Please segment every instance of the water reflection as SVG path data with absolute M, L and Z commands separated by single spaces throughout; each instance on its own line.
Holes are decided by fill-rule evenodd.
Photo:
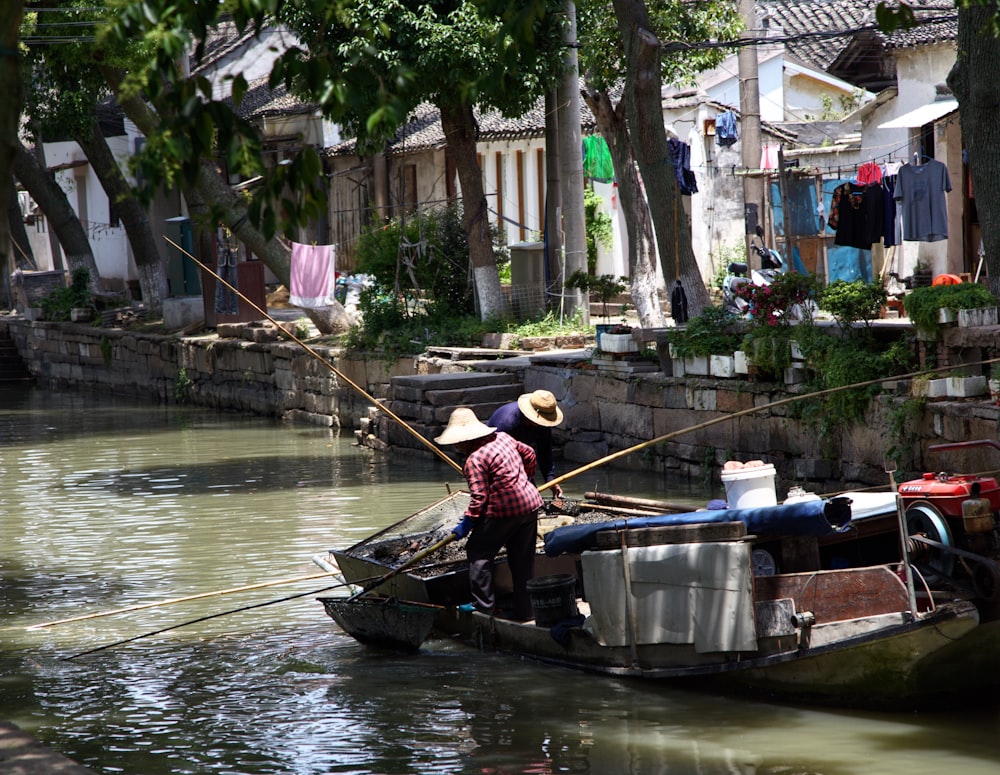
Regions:
M 35 630 L 26 626 L 81 614 L 313 573 L 310 555 L 330 546 L 346 546 L 443 496 L 456 472 L 430 458 L 385 459 L 320 429 L 286 426 L 272 420 L 74 395 L 0 392 L 0 611 L 0 705 L 5 716 L 100 773 L 241 773 L 654 773 L 681 775 L 897 774 L 994 773 L 1000 764 L 996 710 L 939 717 L 839 713 L 673 691 L 668 687 L 590 676 L 464 649 L 436 639 L 417 655 L 403 657 L 366 650 L 338 631 L 311 595 L 166 632 L 66 662 L 68 655 L 193 619 L 321 588 L 322 579 Z M 642 474 L 599 470 L 576 487 L 677 500 L 677 488 Z M 694 487 L 686 493 L 694 503 L 705 496 Z

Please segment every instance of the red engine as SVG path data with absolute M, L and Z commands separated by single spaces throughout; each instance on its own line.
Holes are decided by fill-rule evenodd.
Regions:
M 922 478 L 905 482 L 899 485 L 898 490 L 906 506 L 917 500 L 928 500 L 945 516 L 962 519 L 962 502 L 972 496 L 972 484 L 978 482 L 980 486 L 979 497 L 989 500 L 993 512 L 1000 511 L 1000 486 L 995 478 L 974 476 L 925 473 Z

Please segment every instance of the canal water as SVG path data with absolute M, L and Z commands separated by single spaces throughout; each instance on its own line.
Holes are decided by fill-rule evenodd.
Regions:
M 678 691 L 665 686 L 585 675 L 431 640 L 416 656 L 371 652 L 341 633 L 315 600 L 315 592 L 330 582 L 319 578 L 33 629 L 48 622 L 319 572 L 309 558 L 329 547 L 348 545 L 440 498 L 462 480 L 441 461 L 414 457 L 390 461 L 324 429 L 285 425 L 270 419 L 80 395 L 4 389 L 0 396 L 0 715 L 99 773 L 160 774 L 357 773 L 670 773 L 674 775 L 922 775 L 996 773 L 1000 767 L 1000 704 L 944 714 L 880 714 L 833 711 Z M 698 503 L 710 494 L 623 471 L 596 469 L 566 484 L 570 498 L 592 489 Z

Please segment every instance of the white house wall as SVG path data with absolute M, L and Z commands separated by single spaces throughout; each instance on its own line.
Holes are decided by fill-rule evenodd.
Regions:
M 541 241 L 544 236 L 545 197 L 547 188 L 545 146 L 544 139 L 540 137 L 480 143 L 480 153 L 482 162 L 484 182 L 491 222 L 498 226 L 505 244 Z M 600 210 L 611 218 L 613 234 L 611 247 L 598 245 L 597 274 L 628 275 L 627 258 L 627 235 L 615 188 L 610 184 L 595 184 L 594 190 L 602 199 Z M 518 175 L 519 151 L 522 170 L 522 190 L 519 194 L 524 206 L 519 208 Z
M 50 168 L 57 168 L 63 165 L 78 164 L 55 172 L 55 181 L 65 193 L 89 240 L 101 278 L 121 280 L 123 288 L 129 274 L 128 243 L 124 228 L 110 224 L 111 209 L 109 199 L 81 149 L 74 141 L 45 143 L 46 164 Z M 51 269 L 54 265 L 48 232 L 51 226 L 47 223 L 45 234 L 29 228 L 29 236 L 39 269 Z M 108 139 L 114 157 L 120 158 L 128 154 L 127 137 Z

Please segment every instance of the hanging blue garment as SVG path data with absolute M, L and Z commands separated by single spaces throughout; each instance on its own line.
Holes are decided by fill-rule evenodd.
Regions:
M 738 140 L 738 131 L 736 117 L 734 112 L 730 110 L 720 114 L 716 119 L 715 134 L 717 145 L 725 147 L 733 145 Z
M 675 138 L 668 138 L 668 144 L 675 169 L 675 173 L 680 193 L 686 195 L 697 193 L 698 189 L 695 175 L 690 166 L 690 145 Z

